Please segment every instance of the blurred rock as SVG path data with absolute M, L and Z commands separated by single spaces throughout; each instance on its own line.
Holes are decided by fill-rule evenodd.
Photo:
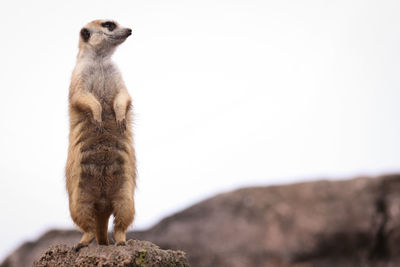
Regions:
M 278 186 L 246 188 L 215 196 L 165 219 L 149 230 L 140 232 L 129 232 L 128 238 L 148 240 L 165 249 L 178 249 L 186 252 L 191 266 L 197 267 L 212 266 L 246 267 L 251 266 L 370 266 L 400 266 L 400 175 L 388 175 L 376 178 L 360 178 L 344 181 L 320 181 Z M 1 267 L 28 266 L 51 244 L 74 243 L 79 240 L 80 234 L 74 231 L 53 232 L 45 235 L 36 242 L 23 245 L 7 258 Z
M 38 240 L 31 242 L 26 242 L 9 255 L 3 262 L 0 267 L 31 267 L 33 262 L 39 258 L 50 246 L 58 244 L 64 244 L 70 246 L 76 245 L 81 238 L 82 234 L 77 231 L 69 230 L 52 230 L 42 235 Z
M 151 243 L 147 241 L 129 240 L 125 246 L 91 246 L 83 248 L 77 252 L 72 248 L 65 245 L 59 245 L 52 247 L 45 252 L 38 261 L 33 264 L 34 267 L 67 267 L 74 266 L 78 267 L 89 266 L 113 266 L 117 267 L 136 266 L 140 267 L 155 266 L 188 267 L 188 263 L 184 253 L 179 251 L 163 250 Z

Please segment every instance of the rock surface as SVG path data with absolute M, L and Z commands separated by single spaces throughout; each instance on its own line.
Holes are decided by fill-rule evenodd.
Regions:
M 44 253 L 38 261 L 33 264 L 34 267 L 66 267 L 75 266 L 79 267 L 88 266 L 94 266 L 135 267 L 160 266 L 181 267 L 185 267 L 189 266 L 184 253 L 180 251 L 163 250 L 151 243 L 146 241 L 129 240 L 125 246 L 91 246 L 83 248 L 77 252 L 71 247 L 64 245 L 53 246 Z
M 278 186 L 245 188 L 215 196 L 165 219 L 149 230 L 140 232 L 129 232 L 128 238 L 147 240 L 155 243 L 164 249 L 177 249 L 186 251 L 190 265 L 195 267 L 216 266 L 242 267 L 261 266 L 389 266 L 400 266 L 400 175 L 387 175 L 376 178 L 360 178 L 344 181 L 320 181 Z M 37 241 L 24 244 L 7 258 L 1 267 L 21 267 L 30 266 L 35 259 L 52 244 L 67 243 L 71 245 L 79 241 L 80 235 L 77 231 L 51 231 Z

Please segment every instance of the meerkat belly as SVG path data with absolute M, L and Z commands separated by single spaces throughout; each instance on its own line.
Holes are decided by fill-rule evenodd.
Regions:
M 92 197 L 100 206 L 109 206 L 110 202 L 121 187 L 124 180 L 124 164 L 126 164 L 123 155 L 127 153 L 126 138 L 120 131 L 116 125 L 114 111 L 113 113 L 112 104 L 108 101 L 101 101 L 103 111 L 102 116 L 103 122 L 101 126 L 92 121 L 89 115 L 84 121 L 83 130 L 80 137 L 81 171 L 79 185 L 84 192 Z

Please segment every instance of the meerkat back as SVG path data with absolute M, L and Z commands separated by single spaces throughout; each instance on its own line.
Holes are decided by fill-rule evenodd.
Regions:
M 107 232 L 109 217 L 114 215 L 114 228 L 113 237 L 116 245 L 124 245 L 126 240 L 126 230 L 132 222 L 135 214 L 134 203 L 134 193 L 136 181 L 136 163 L 133 145 L 131 126 L 132 120 L 131 99 L 118 69 L 110 58 L 117 47 L 131 35 L 131 29 L 121 27 L 116 21 L 96 20 L 89 23 L 80 31 L 79 50 L 77 62 L 72 74 L 69 95 L 69 105 L 70 127 L 68 156 L 66 166 L 66 184 L 69 197 L 69 207 L 71 216 L 74 222 L 83 232 L 82 238 L 75 248 L 79 249 L 89 244 L 96 238 L 98 245 L 109 245 Z

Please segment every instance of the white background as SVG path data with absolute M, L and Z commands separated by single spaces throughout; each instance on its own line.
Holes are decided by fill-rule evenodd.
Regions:
M 69 81 L 76 59 L 79 30 L 89 21 L 99 18 L 112 18 L 133 29 L 133 35 L 119 48 L 114 57 L 121 70 L 132 97 L 136 115 L 134 127 L 139 176 L 136 198 L 137 214 L 133 229 L 145 229 L 163 217 L 217 193 L 245 186 L 277 184 L 321 178 L 339 179 L 362 175 L 376 175 L 400 170 L 400 126 L 399 115 L 400 79 L 400 1 L 259 0 L 143 1 L 97 1 L 10 1 L 1 4 L 0 79 L 0 213 L 0 259 L 25 240 L 36 238 L 50 228 L 72 228 L 64 185 L 64 168 L 67 152 L 68 123 L 67 100 Z

